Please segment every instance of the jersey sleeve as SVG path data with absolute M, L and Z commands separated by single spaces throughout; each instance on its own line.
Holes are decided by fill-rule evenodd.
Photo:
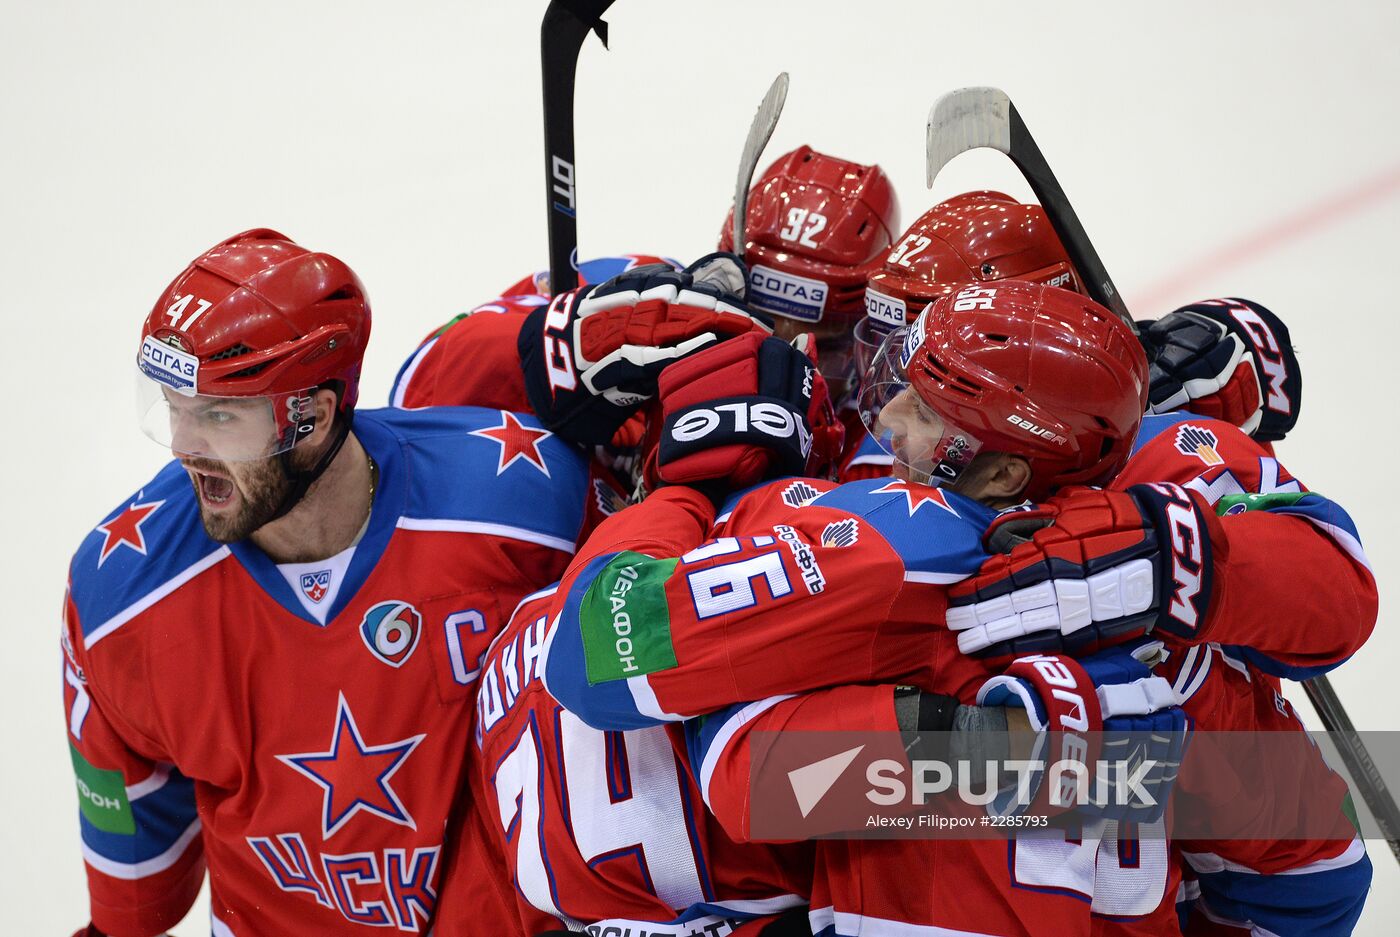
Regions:
M 1355 827 L 1347 783 L 1326 764 L 1289 703 L 1277 692 L 1276 685 L 1225 648 L 1205 644 L 1188 649 L 1176 666 L 1175 686 L 1198 729 L 1178 780 L 1175 808 L 1209 816 L 1210 838 L 1179 838 L 1175 844 L 1198 880 L 1201 892 L 1188 933 L 1269 933 L 1281 936 L 1350 934 L 1361 912 L 1371 880 L 1371 866 Z M 1308 834 L 1300 838 L 1247 838 L 1255 832 L 1285 826 L 1268 818 L 1287 818 L 1286 828 Z M 1251 733 L 1246 744 L 1270 747 L 1243 755 L 1238 752 L 1240 732 Z M 1211 757 L 1227 747 L 1236 749 L 1233 756 Z
M 810 504 L 796 510 L 765 494 L 764 508 L 733 516 L 723 529 L 736 535 L 707 539 L 688 549 L 680 538 L 665 546 L 642 539 L 601 547 L 593 538 L 565 577 L 559 623 L 548 651 L 547 678 L 552 695 L 595 728 L 629 729 L 689 718 L 741 701 L 844 684 L 892 680 L 926 665 L 932 648 L 909 631 L 929 632 L 941 621 L 940 588 L 918 580 L 930 595 L 918 622 L 890 611 L 906 590 L 906 560 L 871 526 L 842 510 Z M 659 507 L 650 501 L 628 511 L 640 520 Z
M 753 791 L 774 791 L 776 798 L 791 790 L 787 769 L 792 765 L 764 759 L 765 746 L 752 744 L 754 732 L 842 732 L 883 733 L 883 739 L 899 738 L 893 703 L 894 686 L 877 686 L 841 686 L 796 696 L 779 696 L 748 703 L 736 704 L 684 723 L 687 762 L 706 803 L 731 838 L 741 842 L 752 841 Z M 877 736 L 863 734 L 862 741 L 869 746 Z M 840 830 L 823 831 L 813 828 L 812 835 Z M 895 758 L 904 756 L 896 745 Z
M 1219 511 L 1228 543 L 1216 551 L 1216 588 L 1209 632 L 1202 639 L 1238 648 L 1237 653 L 1265 672 L 1293 679 L 1306 679 L 1339 666 L 1367 640 L 1379 613 L 1376 583 L 1354 522 L 1342 506 L 1316 492 L 1310 492 L 1280 464 L 1271 452 L 1228 423 L 1178 413 L 1144 418 L 1143 429 L 1127 468 L 1114 483 L 1115 489 L 1148 482 L 1173 482 L 1194 491 Z
M 158 757 L 154 744 L 139 731 L 127 725 L 104 681 L 140 680 L 139 671 L 96 675 L 84 647 L 76 608 L 70 597 L 65 602 L 63 689 L 67 731 L 79 802 L 82 848 L 88 881 L 91 920 L 99 930 L 114 937 L 144 937 L 166 931 L 186 916 L 196 897 L 204 877 L 205 865 L 193 783 Z
M 548 301 L 543 297 L 526 295 L 498 299 L 452 319 L 425 338 L 400 368 L 390 391 L 390 406 L 412 409 L 431 406 L 474 406 L 531 413 L 517 349 L 517 335 L 530 310 Z

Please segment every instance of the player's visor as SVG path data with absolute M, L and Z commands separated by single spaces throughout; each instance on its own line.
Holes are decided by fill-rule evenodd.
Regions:
M 874 362 L 877 351 L 884 340 L 896 326 L 868 316 L 856 323 L 853 333 L 854 355 L 859 375 L 864 376 L 869 372 Z
M 197 457 L 226 462 L 261 460 L 289 450 L 309 436 L 314 427 L 314 388 L 276 395 L 231 397 L 183 393 L 138 371 L 137 380 L 137 403 L 141 429 L 149 437 L 178 456 Z
M 907 381 L 900 359 L 910 326 L 893 330 L 875 351 L 873 363 L 863 376 L 859 402 L 860 415 L 868 431 L 881 447 L 893 456 L 897 475 L 917 483 L 937 486 L 955 483 L 981 449 L 983 444 L 974 434 L 955 424 L 923 399 Z

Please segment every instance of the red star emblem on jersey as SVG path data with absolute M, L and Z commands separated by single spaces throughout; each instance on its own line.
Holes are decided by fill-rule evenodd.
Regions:
M 163 500 L 149 503 L 133 503 L 120 513 L 105 523 L 98 526 L 96 530 L 104 534 L 105 539 L 98 560 L 99 568 L 118 547 L 125 545 L 143 555 L 148 554 L 141 525 L 165 502 Z
M 872 490 L 871 494 L 890 492 L 896 492 L 904 495 L 907 504 L 909 517 L 913 517 L 916 511 L 925 503 L 931 503 L 957 517 L 957 512 L 947 503 L 945 495 L 940 489 L 921 485 L 915 485 L 903 480 L 892 480 L 879 488 Z
M 335 724 L 329 751 L 274 756 L 323 788 L 323 837 L 328 839 L 341 829 L 355 814 L 361 811 L 416 830 L 416 824 L 389 783 L 390 779 L 425 736 L 421 734 L 398 741 L 379 745 L 366 745 L 342 692 L 339 697 Z
M 549 477 L 550 472 L 539 449 L 539 443 L 554 434 L 548 431 L 525 426 L 512 413 L 501 411 L 502 422 L 500 426 L 471 431 L 471 435 L 487 438 L 499 444 L 501 448 L 496 475 L 501 474 L 518 460 L 523 460 Z

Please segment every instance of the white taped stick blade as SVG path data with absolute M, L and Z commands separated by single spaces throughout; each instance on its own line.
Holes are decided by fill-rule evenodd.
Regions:
M 733 252 L 742 257 L 744 252 L 744 229 L 746 218 L 748 194 L 758 162 L 775 129 L 785 103 L 789 80 L 788 72 L 781 72 L 774 80 L 761 102 L 751 124 L 741 157 L 736 183 L 733 222 Z
M 1000 89 L 992 87 L 968 87 L 955 90 L 941 96 L 930 109 L 927 126 L 926 163 L 926 185 L 931 188 L 938 173 L 953 158 L 972 149 L 993 148 L 1009 155 L 1011 142 L 1010 119 L 1012 106 L 1008 95 Z

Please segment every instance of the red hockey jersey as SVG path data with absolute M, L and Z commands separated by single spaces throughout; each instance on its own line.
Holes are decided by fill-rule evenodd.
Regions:
M 521 596 L 557 577 L 573 549 L 583 518 L 587 470 L 578 454 L 525 417 L 471 408 L 357 412 L 354 432 L 380 468 L 370 523 L 348 560 L 289 575 L 248 541 L 222 546 L 205 536 L 187 473 L 174 461 L 88 535 L 72 561 L 64 637 L 67 726 L 81 803 L 81 824 L 94 924 L 113 937 L 141 937 L 163 931 L 184 916 L 209 868 L 215 934 L 344 934 L 364 926 L 426 932 L 433 923 L 443 864 L 476 864 L 476 858 L 443 851 L 459 823 L 479 657 Z M 505 920 L 511 909 L 485 884 L 461 902 L 480 918 Z

